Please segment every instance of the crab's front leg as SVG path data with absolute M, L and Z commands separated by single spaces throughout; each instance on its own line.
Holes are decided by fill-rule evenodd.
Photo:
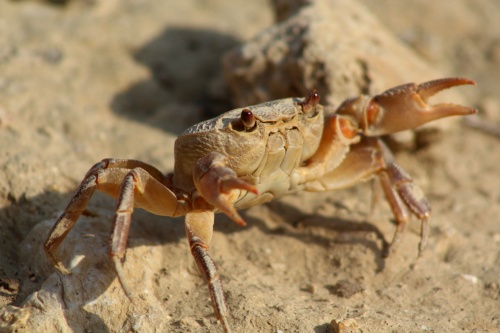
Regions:
M 192 254 L 203 277 L 208 284 L 210 296 L 216 317 L 221 323 L 226 333 L 230 332 L 228 321 L 228 310 L 221 281 L 216 264 L 208 253 L 209 244 L 212 237 L 214 218 L 214 208 L 226 214 L 241 226 L 245 223 L 232 204 L 236 198 L 235 190 L 244 190 L 257 194 L 256 187 L 238 178 L 235 172 L 227 166 L 228 158 L 222 154 L 213 152 L 198 160 L 193 175 L 194 182 L 199 196 L 193 199 L 194 211 L 187 214 L 185 220 L 186 231 Z
M 221 323 L 225 333 L 230 332 L 230 327 L 228 321 L 228 309 L 222 285 L 216 264 L 208 253 L 209 244 L 212 237 L 214 218 L 214 211 L 196 210 L 187 214 L 185 218 L 185 227 L 191 251 L 191 252 L 204 279 L 208 284 L 210 296 L 216 317 Z
M 460 78 L 447 78 L 419 84 L 407 84 L 394 88 L 374 97 L 362 96 L 345 101 L 326 121 L 321 144 L 316 153 L 307 161 L 307 165 L 298 170 L 305 190 L 314 191 L 330 190 L 344 188 L 374 177 L 379 179 L 398 226 L 391 245 L 391 250 L 399 242 L 412 213 L 421 221 L 421 231 L 420 254 L 426 246 L 429 230 L 430 207 L 423 193 L 408 174 L 395 162 L 390 151 L 380 139 L 371 137 L 392 133 L 413 128 L 436 119 L 448 116 L 474 114 L 476 110 L 465 106 L 450 104 L 427 105 L 427 99 L 441 90 L 455 86 L 475 83 L 471 80 Z
M 365 136 L 380 136 L 414 128 L 434 120 L 450 116 L 475 114 L 477 110 L 469 107 L 448 103 L 433 105 L 427 103 L 428 99 L 440 91 L 459 85 L 476 85 L 473 80 L 462 78 L 445 78 L 418 84 L 410 83 L 393 88 L 373 97 L 367 96 L 362 96 L 348 100 L 341 104 L 335 114 L 350 116 Z
M 202 196 L 205 201 L 230 217 L 236 223 L 243 226 L 245 223 L 233 205 L 237 195 L 233 190 L 243 190 L 257 194 L 257 188 L 254 186 L 238 178 L 235 172 L 227 166 L 228 161 L 228 157 L 218 152 L 212 152 L 199 159 L 194 171 L 194 182 L 198 192 Z
M 339 165 L 324 174 L 316 180 L 312 180 L 305 184 L 304 191 L 316 191 L 337 190 L 353 186 L 358 183 L 374 178 L 379 180 L 396 222 L 397 226 L 389 251 L 393 251 L 400 242 L 412 214 L 416 216 L 421 222 L 421 240 L 419 248 L 420 254 L 425 249 L 429 232 L 430 206 L 424 194 L 411 177 L 394 160 L 391 152 L 379 138 L 363 137 L 360 142 L 351 146 L 349 151 Z M 384 256 L 390 255 L 388 251 Z

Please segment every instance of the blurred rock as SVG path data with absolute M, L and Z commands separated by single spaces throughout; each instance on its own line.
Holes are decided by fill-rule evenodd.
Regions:
M 224 72 L 233 96 L 233 103 L 238 106 L 255 104 L 263 101 L 292 96 L 301 96 L 313 88 L 319 89 L 324 104 L 337 105 L 346 98 L 363 93 L 375 94 L 397 85 L 411 81 L 419 82 L 439 77 L 439 72 L 435 71 L 409 49 L 402 44 L 363 6 L 353 1 L 314 0 L 296 10 L 296 13 L 281 23 L 266 30 L 244 45 L 226 54 L 224 61 Z
M 339 280 L 335 285 L 331 286 L 328 288 L 331 292 L 332 293 L 340 297 L 345 298 L 349 298 L 358 293 L 363 291 L 365 289 L 359 282 L 352 280 Z
M 336 319 L 332 320 L 330 324 L 330 328 L 332 333 L 356 333 L 361 331 L 358 328 L 358 324 L 355 319 L 351 318 L 346 318 L 348 319 Z

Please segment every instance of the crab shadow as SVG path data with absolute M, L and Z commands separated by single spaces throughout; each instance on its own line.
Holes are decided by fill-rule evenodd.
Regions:
M 271 224 L 263 218 L 250 215 L 245 211 L 240 212 L 247 224 L 244 228 L 236 224 L 224 214 L 215 214 L 215 220 L 214 231 L 229 235 L 244 232 L 249 228 L 256 228 L 263 234 L 294 238 L 304 243 L 319 245 L 326 248 L 330 248 L 332 243 L 337 244 L 357 245 L 368 249 L 373 255 L 377 268 L 376 273 L 381 272 L 385 267 L 385 258 L 387 257 L 390 245 L 379 228 L 371 222 L 339 218 L 334 216 L 325 216 L 303 213 L 300 209 L 279 200 L 265 204 L 275 213 L 282 216 L 286 214 L 288 220 Z M 162 245 L 182 241 L 187 242 L 184 226 L 183 217 L 173 218 L 155 216 L 139 209 L 134 214 L 130 235 L 135 241 L 127 247 Z M 317 234 L 309 232 L 314 229 L 321 229 L 329 232 Z M 371 233 L 376 237 L 366 237 Z M 333 233 L 338 236 L 330 237 Z
M 132 84 L 127 88 L 112 98 L 111 109 L 118 115 L 138 121 L 174 134 L 179 134 L 187 127 L 202 120 L 210 118 L 230 110 L 229 94 L 223 80 L 221 59 L 223 54 L 241 42 L 233 36 L 215 31 L 187 28 L 168 28 L 131 55 L 136 62 L 148 69 L 150 78 Z
M 371 222 L 339 218 L 334 216 L 325 216 L 305 213 L 294 206 L 280 200 L 276 200 L 266 204 L 275 214 L 281 216 L 287 216 L 286 221 L 275 223 L 271 226 L 263 218 L 252 216 L 248 216 L 243 210 L 242 215 L 247 222 L 249 227 L 254 227 L 259 229 L 262 233 L 278 235 L 282 237 L 291 237 L 307 244 L 321 245 L 322 247 L 329 248 L 332 243 L 337 244 L 357 245 L 368 249 L 373 255 L 377 268 L 376 273 L 381 272 L 385 267 L 385 259 L 388 254 L 390 245 L 379 228 Z M 220 216 L 219 221 L 222 225 L 217 229 L 225 233 L 235 233 L 239 232 L 243 229 L 234 223 L 226 216 Z M 325 233 L 322 232 L 318 233 L 310 232 L 314 229 L 321 229 L 329 232 Z M 373 234 L 376 237 L 365 237 L 369 234 Z M 344 237 L 344 235 L 349 235 L 349 237 Z

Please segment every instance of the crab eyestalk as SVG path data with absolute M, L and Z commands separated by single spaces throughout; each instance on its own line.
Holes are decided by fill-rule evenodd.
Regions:
M 302 112 L 307 113 L 309 113 L 315 106 L 319 104 L 320 97 L 319 93 L 316 89 L 312 89 L 305 98 L 304 101 L 299 102 L 298 105 L 300 105 L 302 109 Z
M 372 136 L 378 136 L 397 132 L 414 128 L 437 119 L 450 116 L 470 115 L 476 113 L 477 110 L 469 107 L 448 103 L 433 105 L 427 104 L 428 99 L 439 91 L 456 86 L 463 85 L 475 85 L 475 82 L 469 79 L 461 78 L 445 78 L 427 82 L 417 85 L 413 83 L 402 85 L 388 90 L 381 94 L 377 95 L 372 98 L 363 96 L 345 101 L 337 110 L 337 114 L 348 115 L 357 120 L 359 127 L 365 135 Z

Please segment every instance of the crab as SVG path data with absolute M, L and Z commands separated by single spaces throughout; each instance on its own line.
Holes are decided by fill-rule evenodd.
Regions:
M 423 193 L 408 174 L 395 162 L 392 154 L 379 136 L 413 128 L 443 117 L 477 113 L 473 108 L 452 104 L 429 105 L 426 100 L 441 90 L 460 85 L 476 84 L 473 80 L 462 78 L 446 78 L 418 84 L 410 83 L 393 88 L 373 97 L 364 95 L 346 100 L 331 113 L 319 103 L 319 93 L 312 89 L 305 98 L 287 98 L 233 110 L 188 128 L 175 141 L 175 164 L 173 173 L 165 174 L 154 167 L 138 160 L 120 159 L 105 159 L 90 168 L 72 199 L 52 228 L 44 245 L 44 250 L 57 270 L 65 274 L 71 274 L 56 255 L 56 251 L 84 211 L 95 190 L 99 190 L 116 198 L 116 209 L 110 239 L 110 255 L 119 280 L 127 296 L 132 300 L 133 294 L 126 281 L 123 269 L 126 246 L 133 209 L 142 208 L 154 214 L 173 217 L 185 215 L 185 228 L 192 255 L 208 287 L 213 309 L 225 332 L 230 332 L 229 313 L 218 269 L 208 252 L 213 230 L 215 213 L 223 212 L 242 227 L 246 223 L 237 211 L 300 191 L 323 191 L 343 189 L 373 178 L 378 179 L 395 218 L 396 229 L 390 246 L 391 250 L 398 244 L 412 215 L 421 222 L 419 254 L 425 249 L 429 233 L 430 206 Z

